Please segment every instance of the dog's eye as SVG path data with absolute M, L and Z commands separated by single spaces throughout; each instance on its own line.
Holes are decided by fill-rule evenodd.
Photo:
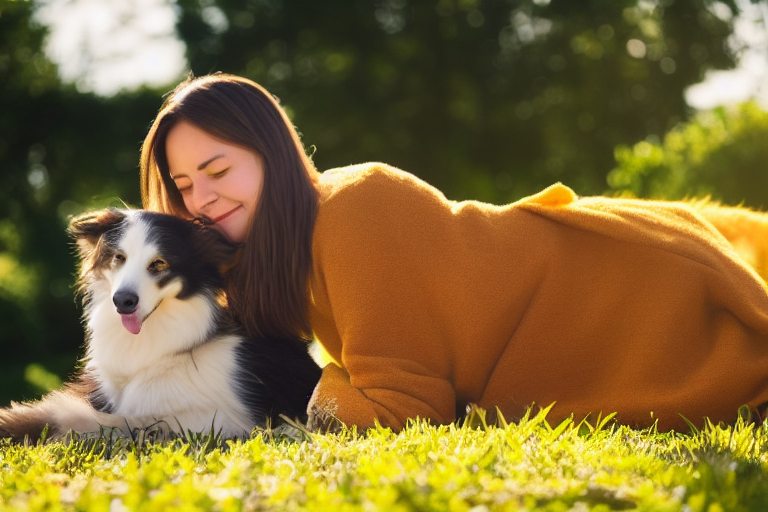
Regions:
M 152 272 L 157 273 L 167 270 L 169 266 L 167 262 L 161 259 L 157 259 L 152 261 L 148 267 L 148 270 Z
M 116 263 L 124 263 L 126 260 L 126 256 L 120 253 L 116 253 L 113 258 L 113 261 Z

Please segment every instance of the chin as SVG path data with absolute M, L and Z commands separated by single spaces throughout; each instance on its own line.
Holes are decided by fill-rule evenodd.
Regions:
M 236 217 L 243 217 L 242 212 L 236 212 L 231 217 L 213 225 L 214 228 L 222 234 L 231 243 L 239 244 L 245 241 L 249 227 L 249 222 L 243 223 L 242 219 Z
M 239 244 L 244 242 L 246 236 L 245 232 L 236 231 L 232 230 L 228 230 L 224 228 L 217 228 L 220 233 L 230 242 L 235 244 Z

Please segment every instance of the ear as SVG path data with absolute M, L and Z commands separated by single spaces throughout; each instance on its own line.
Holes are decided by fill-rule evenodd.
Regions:
M 82 256 L 90 254 L 97 245 L 102 235 L 119 224 L 125 219 L 126 215 L 124 211 L 113 208 L 89 212 L 81 215 L 70 220 L 69 226 L 67 231 L 70 237 L 75 241 Z
M 227 240 L 221 233 L 214 229 L 206 226 L 201 226 L 196 224 L 193 233 L 194 243 L 200 257 L 204 262 L 216 266 L 222 275 L 234 265 L 239 257 L 241 246 Z

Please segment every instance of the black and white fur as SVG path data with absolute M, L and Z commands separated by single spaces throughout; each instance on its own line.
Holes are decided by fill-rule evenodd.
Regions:
M 141 428 L 163 423 L 173 432 L 209 432 L 212 428 L 226 437 L 245 437 L 257 426 L 277 423 L 279 414 L 303 419 L 309 398 L 321 372 L 309 355 L 304 340 L 280 339 L 249 339 L 228 317 L 221 270 L 233 261 L 237 249 L 213 229 L 170 216 L 139 210 L 109 209 L 82 215 L 70 223 L 69 232 L 77 244 L 81 264 L 79 283 L 83 300 L 86 329 L 86 351 L 83 368 L 72 382 L 36 402 L 19 404 L 0 410 L 0 437 L 37 440 L 48 423 L 48 438 L 62 437 L 71 429 L 78 432 L 99 431 L 101 427 L 115 427 L 123 430 Z

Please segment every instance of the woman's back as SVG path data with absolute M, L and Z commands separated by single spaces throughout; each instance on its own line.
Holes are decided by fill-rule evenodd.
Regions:
M 348 374 L 329 368 L 315 396 L 315 406 L 323 409 L 324 396 L 333 397 L 334 414 L 346 423 L 370 426 L 374 419 L 397 428 L 409 417 L 428 417 L 440 422 L 452 421 L 471 402 L 487 408 L 498 406 L 508 419 L 519 417 L 532 402 L 544 407 L 556 401 L 551 417 L 617 412 L 619 421 L 643 427 L 658 417 L 661 428 L 685 428 L 681 414 L 697 424 L 705 414 L 714 420 L 731 420 L 741 404 L 757 405 L 768 400 L 768 388 L 763 383 L 768 372 L 768 293 L 764 282 L 742 263 L 719 233 L 684 205 L 598 198 L 579 199 L 568 189 L 559 185 L 503 208 L 481 203 L 447 201 L 441 193 L 410 175 L 378 163 L 329 172 L 320 181 L 321 197 L 313 244 L 314 269 L 310 318 L 320 342 Z

